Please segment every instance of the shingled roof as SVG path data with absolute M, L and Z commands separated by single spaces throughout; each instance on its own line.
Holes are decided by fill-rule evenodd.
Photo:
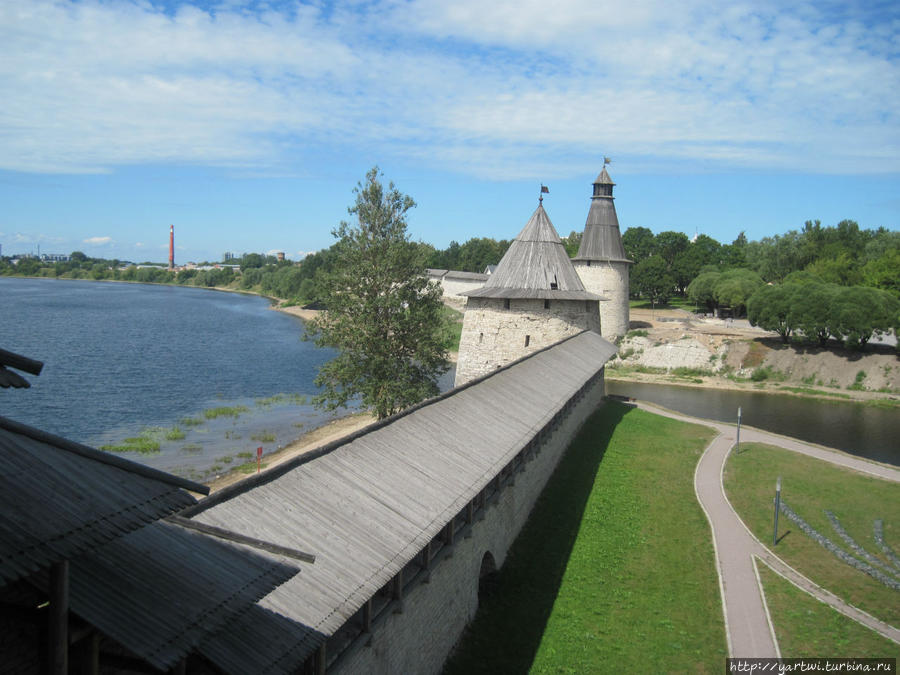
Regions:
M 525 226 L 512 243 L 500 262 L 483 287 L 460 294 L 469 297 L 592 300 L 600 300 L 599 296 L 587 292 L 574 268 L 556 231 L 542 205 L 539 205 Z
M 605 364 L 617 348 L 594 332 L 585 331 L 387 420 L 376 423 L 312 457 L 302 457 L 212 495 L 184 513 L 196 520 L 284 545 L 316 551 L 316 563 L 271 592 L 250 612 L 243 614 L 200 647 L 200 652 L 224 670 L 261 673 L 292 672 L 329 636 L 333 634 L 370 598 L 394 576 L 470 502 Z
M 613 194 L 613 182 L 604 166 L 594 183 L 592 199 L 580 247 L 573 261 L 596 261 L 629 262 L 623 247 Z
M 47 433 L 0 416 L 0 587 L 8 584 L 61 560 L 68 559 L 197 502 L 186 490 L 207 494 L 207 487 Z

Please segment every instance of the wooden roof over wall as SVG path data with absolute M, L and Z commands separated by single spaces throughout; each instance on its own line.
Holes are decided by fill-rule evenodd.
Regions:
M 200 521 L 317 554 L 317 562 L 261 599 L 254 610 L 243 615 L 200 647 L 200 652 L 226 671 L 291 672 L 398 572 L 466 506 L 589 379 L 598 373 L 617 348 L 593 332 L 583 332 L 392 418 L 372 425 L 312 458 L 304 457 L 216 493 L 185 513 Z M 252 635 L 267 636 L 246 649 L 239 647 Z
M 70 604 L 72 611 L 111 638 L 157 668 L 168 670 L 195 649 L 198 645 L 300 570 L 274 556 L 267 555 L 162 521 L 136 530 L 70 562 Z
M 0 587 L 29 575 L 60 560 L 68 559 L 197 502 L 186 490 L 207 494 L 207 487 L 41 431 L 0 416 Z

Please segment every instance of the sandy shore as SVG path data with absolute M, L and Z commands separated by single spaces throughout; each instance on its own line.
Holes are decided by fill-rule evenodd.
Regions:
M 272 305 L 272 309 L 295 316 L 304 320 L 310 320 L 315 318 L 319 315 L 319 310 L 305 309 L 299 306 L 284 306 L 276 303 Z
M 356 413 L 332 421 L 308 432 L 293 442 L 279 450 L 263 456 L 262 461 L 263 466 L 262 471 L 267 471 L 295 457 L 317 449 L 331 442 L 344 437 L 370 424 L 376 420 L 375 416 L 369 413 Z M 211 493 L 237 482 L 247 477 L 247 474 L 235 469 L 226 474 L 211 480 L 206 483 L 210 488 Z

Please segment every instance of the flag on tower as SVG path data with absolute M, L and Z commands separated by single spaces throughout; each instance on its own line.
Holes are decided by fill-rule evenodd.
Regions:
M 549 193 L 549 189 L 548 187 L 541 184 L 541 193 Z

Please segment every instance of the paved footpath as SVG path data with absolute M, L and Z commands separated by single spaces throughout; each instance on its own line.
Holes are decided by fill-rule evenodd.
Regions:
M 896 643 L 900 643 L 900 630 L 883 622 L 848 604 L 822 588 L 789 566 L 758 540 L 743 523 L 725 496 L 723 481 L 724 466 L 735 440 L 736 430 L 735 426 L 680 414 L 643 402 L 638 402 L 639 407 L 653 413 L 714 428 L 719 433 L 706 449 L 695 471 L 695 491 L 711 525 L 716 553 L 726 626 L 729 654 L 733 657 L 781 657 L 755 567 L 757 558 L 799 587 L 843 614 L 867 626 Z M 840 452 L 808 444 L 795 439 L 742 426 L 741 442 L 759 442 L 773 445 L 892 481 L 900 482 L 900 470 L 852 457 Z

